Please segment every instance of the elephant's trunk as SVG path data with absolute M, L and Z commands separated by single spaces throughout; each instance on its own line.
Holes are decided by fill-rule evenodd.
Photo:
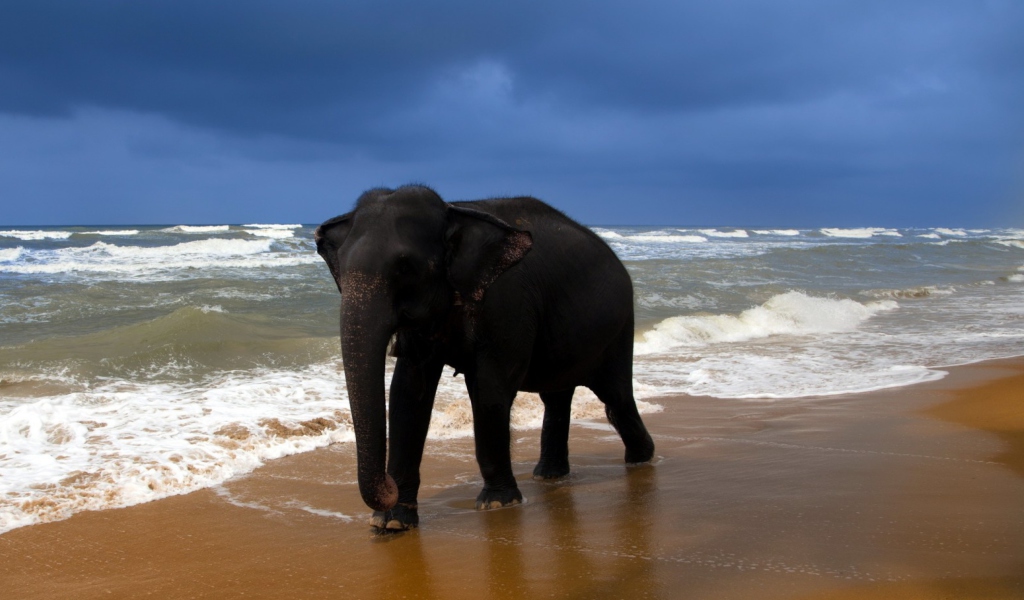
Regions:
M 398 502 L 397 483 L 385 472 L 386 456 L 386 416 L 384 382 L 385 357 L 389 340 L 395 329 L 391 305 L 383 280 L 374 276 L 350 273 L 342 284 L 341 339 L 345 376 L 357 445 L 358 479 L 360 492 L 365 503 L 374 510 L 388 510 Z

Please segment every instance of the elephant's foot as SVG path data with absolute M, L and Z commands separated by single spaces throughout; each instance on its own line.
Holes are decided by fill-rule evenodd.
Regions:
M 379 533 L 404 531 L 414 528 L 418 526 L 417 504 L 399 503 L 389 510 L 385 511 L 375 511 L 371 519 L 371 525 L 374 530 Z
M 476 500 L 476 510 L 486 510 L 521 504 L 523 500 L 522 494 L 517 487 L 498 489 L 493 489 L 485 487 L 478 496 Z
M 625 462 L 631 464 L 645 463 L 650 461 L 654 454 L 654 443 L 648 434 L 641 442 L 632 446 L 627 446 L 625 453 Z
M 554 460 L 542 458 L 538 463 L 533 471 L 533 478 L 545 480 L 561 478 L 569 474 L 570 470 L 568 459 Z

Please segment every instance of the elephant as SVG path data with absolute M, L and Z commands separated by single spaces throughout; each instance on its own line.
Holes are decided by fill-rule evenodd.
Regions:
M 438 382 L 445 364 L 464 374 L 472 409 L 475 452 L 484 484 L 475 504 L 481 510 L 522 503 L 510 457 L 510 409 L 518 391 L 538 392 L 544 405 L 540 457 L 533 473 L 537 479 L 556 479 L 569 474 L 568 441 L 571 402 L 576 386 L 589 387 L 604 404 L 606 416 L 624 442 L 626 463 L 649 462 L 655 446 L 638 412 L 632 389 L 634 323 L 632 282 L 623 264 L 599 236 L 540 200 L 527 196 L 446 203 L 432 188 L 408 184 L 395 189 L 373 188 L 360 195 L 352 211 L 324 222 L 314 232 L 317 253 L 324 259 L 341 295 L 340 326 L 342 358 L 356 442 L 358 485 L 363 501 L 374 511 L 370 525 L 379 532 L 410 529 L 418 525 L 417 503 L 421 461 Z M 396 361 L 387 406 L 384 391 L 385 363 L 389 348 Z

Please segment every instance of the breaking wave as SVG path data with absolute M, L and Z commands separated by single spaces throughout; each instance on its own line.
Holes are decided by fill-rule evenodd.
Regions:
M 171 233 L 199 234 L 212 233 L 220 233 L 230 231 L 230 225 L 214 225 L 202 226 L 178 225 L 164 229 L 163 231 Z
M 42 240 L 47 239 L 52 239 L 56 240 L 69 238 L 73 233 L 69 231 L 19 230 L 7 230 L 5 231 L 0 231 L 0 236 L 14 238 L 26 241 Z
M 902 235 L 899 231 L 892 229 L 871 227 L 867 228 L 852 228 L 848 229 L 838 228 L 823 228 L 818 230 L 827 237 L 842 238 L 867 239 L 877 235 L 881 236 L 902 237 Z
M 205 269 L 228 268 L 252 268 L 309 264 L 316 262 L 316 258 L 312 253 L 272 252 L 273 239 L 246 240 L 214 238 L 187 242 L 166 246 L 127 246 L 98 242 L 86 247 L 74 247 L 35 251 L 17 263 L 0 265 L 0 271 L 27 274 L 106 273 L 139 278 L 153 277 L 155 272 L 174 271 L 176 276 L 188 276 Z
M 642 339 L 635 344 L 635 355 L 645 355 L 668 351 L 681 346 L 702 346 L 723 342 L 737 342 L 779 335 L 802 335 L 850 331 L 875 314 L 898 308 L 896 302 L 890 300 L 863 304 L 847 299 L 816 298 L 796 291 L 771 297 L 764 305 L 749 309 L 737 315 L 680 316 L 666 319 L 655 325 L 653 329 L 642 334 Z

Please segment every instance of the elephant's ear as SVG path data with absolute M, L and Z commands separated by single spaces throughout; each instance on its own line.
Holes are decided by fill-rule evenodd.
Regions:
M 314 232 L 314 240 L 316 244 L 317 253 L 323 258 L 341 291 L 338 281 L 339 271 L 337 252 L 345 242 L 351 228 L 352 212 L 328 220 L 321 224 Z
M 492 215 L 476 210 L 454 205 L 448 205 L 448 224 L 445 237 L 449 281 L 464 301 L 478 302 L 482 300 L 486 289 L 503 273 L 522 259 L 532 247 L 532 237 L 529 232 L 516 229 Z

